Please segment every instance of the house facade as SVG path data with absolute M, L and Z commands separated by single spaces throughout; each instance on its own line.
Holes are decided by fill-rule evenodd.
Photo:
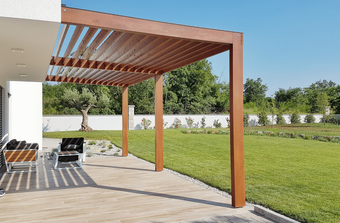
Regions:
M 1 31 L 0 38 L 0 116 L 1 151 L 3 149 L 7 141 L 11 139 L 24 140 L 39 143 L 39 147 L 42 148 L 42 84 L 45 80 L 49 65 L 49 61 L 53 52 L 61 21 L 61 0 L 2 0 L 0 10 L 0 27 Z

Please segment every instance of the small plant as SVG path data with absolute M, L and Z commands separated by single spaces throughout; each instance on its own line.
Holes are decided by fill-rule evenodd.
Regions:
M 164 118 L 163 121 L 163 128 L 165 128 L 167 126 L 168 122 L 164 122 Z
M 213 126 L 216 128 L 220 128 L 222 124 L 221 123 L 220 121 L 219 123 L 219 119 L 213 121 Z
M 189 132 L 185 129 L 181 131 L 182 133 L 187 134 Z
M 181 121 L 180 119 L 176 118 L 175 117 L 173 124 L 172 123 L 172 128 L 180 128 L 182 126 Z
M 92 152 L 88 152 L 86 155 L 88 156 L 86 157 L 92 157 L 93 155 L 93 153 Z
M 288 116 L 290 116 L 290 120 L 291 124 L 297 124 L 301 123 L 300 118 L 300 117 L 297 111 L 293 112 L 293 113 Z
M 195 120 L 190 117 L 187 118 L 187 116 L 185 119 L 189 128 L 192 128 L 194 121 Z
M 314 123 L 315 121 L 315 116 L 314 118 L 313 114 L 309 113 L 311 114 L 307 114 L 304 119 L 304 122 L 309 123 Z
M 105 148 L 107 146 L 103 145 L 102 148 Z
M 87 144 L 90 145 L 96 145 L 96 141 L 91 141 Z
M 205 120 L 206 122 L 206 117 L 204 117 L 206 116 L 202 117 L 200 124 L 201 122 L 201 128 L 205 128 L 206 125 Z
M 226 120 L 227 122 L 227 127 L 230 128 L 230 120 L 227 116 Z
M 91 150 L 91 148 L 90 147 L 86 147 L 86 150 Z
M 260 125 L 267 126 L 269 123 L 268 116 L 267 118 L 267 114 L 264 110 L 258 114 L 258 119 L 259 117 L 258 124 Z
M 119 153 L 114 153 L 115 156 L 119 155 Z
M 113 147 L 111 144 L 107 147 L 110 149 L 114 148 Z
M 52 149 L 51 154 L 50 152 L 50 156 L 54 156 L 54 153 L 59 151 L 57 150 L 59 149 Z
M 214 132 L 212 130 L 208 130 L 207 133 L 208 134 L 212 134 Z
M 148 129 L 152 122 L 150 122 L 152 121 L 145 118 L 143 118 L 141 122 L 141 126 L 145 129 Z
M 305 135 L 304 138 L 306 140 L 311 140 L 311 137 L 309 135 Z
M 283 112 L 281 111 L 280 110 L 276 116 L 276 123 L 277 125 L 281 125 L 285 124 L 285 119 L 283 117 Z
M 321 137 L 320 137 L 316 139 L 319 141 L 324 142 L 328 142 L 330 141 L 325 138 Z
M 249 118 L 250 118 L 247 112 L 246 115 L 245 113 L 243 119 L 244 127 L 249 127 Z M 227 120 L 228 124 L 228 128 L 230 124 L 230 121 L 228 122 L 229 119 Z

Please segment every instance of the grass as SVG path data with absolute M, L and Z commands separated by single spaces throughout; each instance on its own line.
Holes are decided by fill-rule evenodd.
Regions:
M 245 163 L 246 185 L 246 196 L 248 201 L 260 204 L 302 222 L 340 222 L 340 192 L 339 187 L 340 165 L 339 159 L 340 155 L 340 145 L 309 140 L 301 140 L 288 138 L 268 137 L 262 137 L 250 135 L 245 135 Z M 225 191 L 230 192 L 230 164 L 229 135 L 199 134 L 183 134 L 179 129 L 169 129 L 164 131 L 164 166 L 197 179 Z M 154 130 L 144 130 L 140 131 L 129 131 L 129 152 L 148 161 L 154 162 Z M 76 132 L 64 132 L 44 133 L 44 137 L 82 137 L 95 140 L 109 140 L 121 148 L 121 131 L 95 131 L 90 133 Z M 318 131 L 323 129 L 315 125 L 310 131 Z M 292 126 L 297 128 L 300 132 L 300 127 Z
M 307 124 L 303 123 L 305 124 L 300 124 L 278 125 L 274 125 L 273 129 L 271 125 L 269 126 L 264 126 L 248 127 L 244 129 L 248 130 L 269 131 L 277 133 L 280 132 L 286 132 L 300 134 L 314 135 L 331 136 L 340 136 L 340 125 L 336 125 L 327 123 L 326 122 L 325 127 L 323 123 L 319 123 Z

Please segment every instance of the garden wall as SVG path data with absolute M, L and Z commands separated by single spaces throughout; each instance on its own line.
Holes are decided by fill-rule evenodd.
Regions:
M 82 118 L 81 115 L 66 115 L 62 116 L 43 116 L 43 125 L 42 127 L 44 132 L 51 131 L 70 131 L 79 130 Z M 216 114 L 214 115 L 164 115 L 164 123 L 167 123 L 165 128 L 169 128 L 176 118 L 180 119 L 184 127 L 186 127 L 186 123 L 185 118 L 190 116 L 194 121 L 194 126 L 201 127 L 201 122 L 202 117 L 206 117 L 206 127 L 213 127 L 213 121 L 217 119 L 222 123 L 222 127 L 227 127 L 227 123 L 226 118 L 229 118 L 229 115 L 225 114 Z M 89 125 L 95 130 L 122 130 L 122 115 L 89 115 Z M 134 129 L 138 130 L 142 128 L 141 124 L 141 120 L 144 118 L 148 119 L 152 121 L 150 128 L 153 128 L 155 124 L 155 115 L 134 115 L 133 121 L 134 123 Z M 250 126 L 256 126 L 258 121 L 257 115 L 250 115 L 249 122 Z M 315 122 L 320 122 L 322 115 L 320 114 L 314 114 Z M 289 114 L 283 116 L 287 124 L 290 123 L 289 118 Z M 300 115 L 301 123 L 306 115 Z M 271 115 L 268 115 L 268 118 L 271 122 L 272 118 Z M 274 117 L 274 125 L 275 123 L 275 115 Z M 340 117 L 340 115 L 336 116 Z

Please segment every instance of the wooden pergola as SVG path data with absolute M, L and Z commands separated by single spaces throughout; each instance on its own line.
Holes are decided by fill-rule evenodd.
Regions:
M 230 143 L 232 203 L 235 208 L 245 206 L 244 148 L 243 133 L 243 33 L 200 28 L 127 17 L 65 7 L 61 7 L 61 14 L 62 29 L 56 44 L 55 52 L 50 61 L 51 66 L 45 81 L 91 84 L 122 87 L 123 145 L 123 156 L 128 156 L 128 87 L 132 85 L 151 78 L 155 78 L 155 171 L 163 171 L 163 74 L 175 69 L 226 51 L 230 51 Z M 68 42 L 64 40 L 68 32 L 73 34 Z M 59 54 L 64 44 L 66 49 L 62 57 Z M 75 26 L 73 33 L 69 26 Z

